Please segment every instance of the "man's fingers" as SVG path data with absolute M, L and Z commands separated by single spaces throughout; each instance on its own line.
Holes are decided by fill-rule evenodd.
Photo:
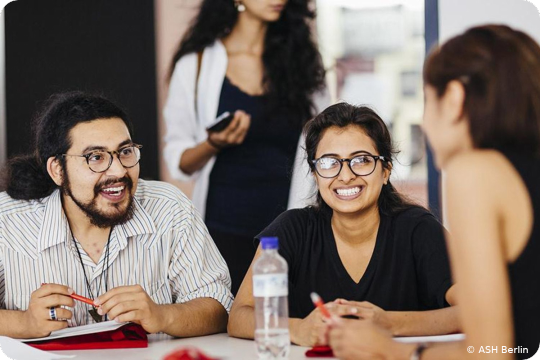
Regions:
M 71 297 L 64 295 L 52 294 L 54 295 L 49 295 L 45 297 L 40 298 L 39 303 L 38 301 L 39 306 L 47 307 L 48 308 L 62 306 L 60 305 L 72 307 L 75 306 L 74 301 Z
M 71 311 L 70 310 L 58 307 L 56 309 L 56 315 L 57 319 L 62 320 L 64 320 L 71 319 L 73 315 Z M 49 317 L 49 313 L 47 313 L 48 318 Z
M 103 314 L 107 314 L 110 319 L 114 319 L 123 314 L 134 311 L 139 310 L 143 307 L 143 303 L 136 301 L 126 301 L 118 304 L 111 308 L 107 313 L 103 312 Z
M 131 286 L 120 286 L 110 290 L 105 293 L 94 300 L 95 305 L 101 305 L 105 303 L 111 299 L 112 298 L 118 296 L 122 294 L 131 294 L 139 292 L 144 292 L 144 289 L 139 285 L 133 285 Z
M 112 319 L 120 323 L 125 322 L 139 322 L 139 320 L 141 320 L 143 315 L 141 311 L 136 310 L 132 311 L 126 312 Z
M 69 295 L 73 293 L 73 290 L 67 286 L 58 284 L 42 284 L 42 286 L 33 292 L 32 295 L 39 298 L 45 297 L 54 294 Z

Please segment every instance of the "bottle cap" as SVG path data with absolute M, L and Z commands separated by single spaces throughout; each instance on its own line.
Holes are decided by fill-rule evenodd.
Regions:
M 262 237 L 261 239 L 261 243 L 262 249 L 278 249 L 278 238 L 276 237 Z

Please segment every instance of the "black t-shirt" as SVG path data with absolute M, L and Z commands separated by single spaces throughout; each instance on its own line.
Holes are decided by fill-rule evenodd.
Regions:
M 314 308 L 309 295 L 315 290 L 325 301 L 332 301 L 338 298 L 359 301 L 368 301 L 388 311 L 412 311 L 436 309 L 448 306 L 444 297 L 451 284 L 451 278 L 444 236 L 444 227 L 426 210 L 415 206 L 391 217 L 382 214 L 373 255 L 363 276 L 357 284 L 349 275 L 340 259 L 331 226 L 331 212 L 308 207 L 286 211 L 257 236 L 257 240 L 265 236 L 277 236 L 279 240 L 279 252 L 289 264 L 289 317 L 294 318 L 305 318 Z

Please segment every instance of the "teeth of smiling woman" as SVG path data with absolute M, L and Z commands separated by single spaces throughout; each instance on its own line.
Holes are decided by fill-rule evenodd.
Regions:
M 123 186 L 119 186 L 121 187 L 107 188 L 103 189 L 102 191 L 107 193 L 112 194 L 118 195 L 125 187 Z
M 336 192 L 341 196 L 351 196 L 356 194 L 361 191 L 359 187 L 353 187 L 355 188 L 343 189 L 336 189 Z

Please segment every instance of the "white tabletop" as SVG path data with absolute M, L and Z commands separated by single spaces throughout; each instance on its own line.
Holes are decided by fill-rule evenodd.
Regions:
M 57 351 L 52 352 L 63 355 L 76 355 L 75 360 L 87 360 L 94 359 L 107 360 L 111 359 L 116 360 L 136 360 L 140 359 L 147 360 L 160 360 L 170 353 L 178 349 L 189 347 L 195 347 L 209 356 L 220 359 L 233 359 L 237 360 L 250 359 L 256 359 L 255 344 L 253 340 L 248 340 L 229 337 L 226 333 L 200 337 L 180 339 L 174 338 L 164 334 L 154 335 L 149 335 L 149 348 L 123 349 L 83 350 Z M 402 342 L 443 342 L 464 340 L 464 334 L 454 334 L 452 335 L 417 337 L 409 337 L 395 338 L 395 340 Z M 289 360 L 306 359 L 305 352 L 310 348 L 293 345 L 291 345 Z M 324 359 L 322 358 L 312 358 L 315 359 Z
M 179 339 L 172 338 L 166 335 L 149 335 L 149 348 L 126 349 L 86 350 L 54 351 L 55 353 L 63 355 L 77 355 L 74 359 L 78 360 L 95 359 L 107 360 L 111 359 L 116 360 L 128 360 L 141 359 L 145 360 L 162 359 L 168 354 L 177 349 L 191 346 L 199 349 L 207 355 L 221 359 L 256 359 L 255 344 L 253 340 L 248 340 L 233 338 L 224 333 L 213 335 L 193 338 Z M 306 359 L 305 352 L 310 348 L 291 345 L 291 349 L 289 359 Z

